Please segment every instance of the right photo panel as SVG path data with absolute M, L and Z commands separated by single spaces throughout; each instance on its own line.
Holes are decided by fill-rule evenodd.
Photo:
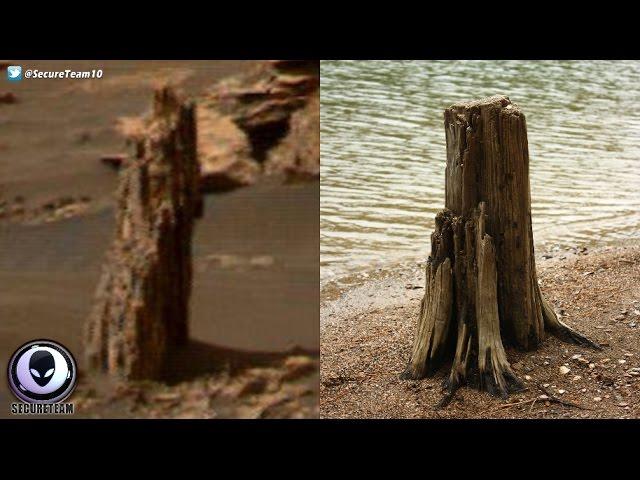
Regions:
M 320 418 L 638 418 L 640 414 L 640 103 L 640 61 L 359 61 L 320 62 Z

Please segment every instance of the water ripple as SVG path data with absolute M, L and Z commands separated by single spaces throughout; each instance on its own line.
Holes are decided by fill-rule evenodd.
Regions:
M 386 61 L 366 62 L 327 61 L 321 63 L 321 275 L 323 279 L 359 268 L 376 266 L 408 257 L 427 254 L 435 215 L 444 204 L 445 141 L 442 110 L 453 103 L 501 93 L 509 96 L 526 113 L 529 137 L 533 227 L 537 247 L 615 242 L 640 235 L 640 61 L 617 61 L 439 61 L 411 62 Z

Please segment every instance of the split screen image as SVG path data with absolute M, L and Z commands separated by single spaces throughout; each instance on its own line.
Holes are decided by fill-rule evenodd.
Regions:
M 0 363 L 8 378 L 0 384 L 0 418 L 429 418 L 636 418 L 640 413 L 640 229 L 640 121 L 633 106 L 640 100 L 640 61 L 333 61 L 301 60 L 221 61 L 76 61 L 0 60 Z M 29 405 L 67 405 L 39 411 Z

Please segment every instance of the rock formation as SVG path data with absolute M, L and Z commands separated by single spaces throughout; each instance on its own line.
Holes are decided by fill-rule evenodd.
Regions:
M 117 223 L 115 239 L 108 253 L 96 294 L 96 300 L 85 331 L 86 353 L 89 367 L 129 379 L 151 379 L 161 376 L 169 348 L 185 343 L 188 336 L 188 302 L 191 290 L 192 270 L 191 242 L 195 219 L 201 214 L 202 200 L 199 191 L 199 166 L 197 161 L 195 105 L 182 103 L 169 88 L 156 91 L 150 118 L 145 121 L 145 137 L 137 142 L 135 156 L 121 172 L 117 204 Z
M 283 176 L 287 180 L 293 178 L 318 178 L 320 161 L 319 146 L 319 61 L 273 61 L 261 64 L 250 73 L 221 82 L 199 102 L 198 113 L 199 130 L 202 134 L 199 143 L 200 158 L 204 191 L 224 190 L 252 184 L 263 174 Z
M 198 156 L 201 173 L 201 188 L 203 192 L 225 191 L 254 184 L 263 175 L 282 177 L 284 181 L 318 179 L 320 170 L 320 142 L 319 61 L 279 60 L 259 63 L 256 67 L 245 74 L 226 79 L 218 83 L 206 94 L 196 100 L 196 119 L 198 130 Z M 140 118 L 121 118 L 117 129 L 131 141 L 135 142 L 144 136 L 144 126 Z M 100 161 L 117 169 L 125 166 L 128 161 L 117 156 L 105 156 Z

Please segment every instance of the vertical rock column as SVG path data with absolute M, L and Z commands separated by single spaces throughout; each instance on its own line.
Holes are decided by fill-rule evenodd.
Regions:
M 156 91 L 151 115 L 147 120 L 145 137 L 137 143 L 135 159 L 121 172 L 117 203 L 115 239 L 108 253 L 96 294 L 95 305 L 86 325 L 85 338 L 87 359 L 89 368 L 130 379 L 152 379 L 161 376 L 169 348 L 185 343 L 188 337 L 188 303 L 191 291 L 192 271 L 191 243 L 195 219 L 201 214 L 202 200 L 199 191 L 199 172 L 194 105 L 181 103 L 172 90 L 165 88 Z

